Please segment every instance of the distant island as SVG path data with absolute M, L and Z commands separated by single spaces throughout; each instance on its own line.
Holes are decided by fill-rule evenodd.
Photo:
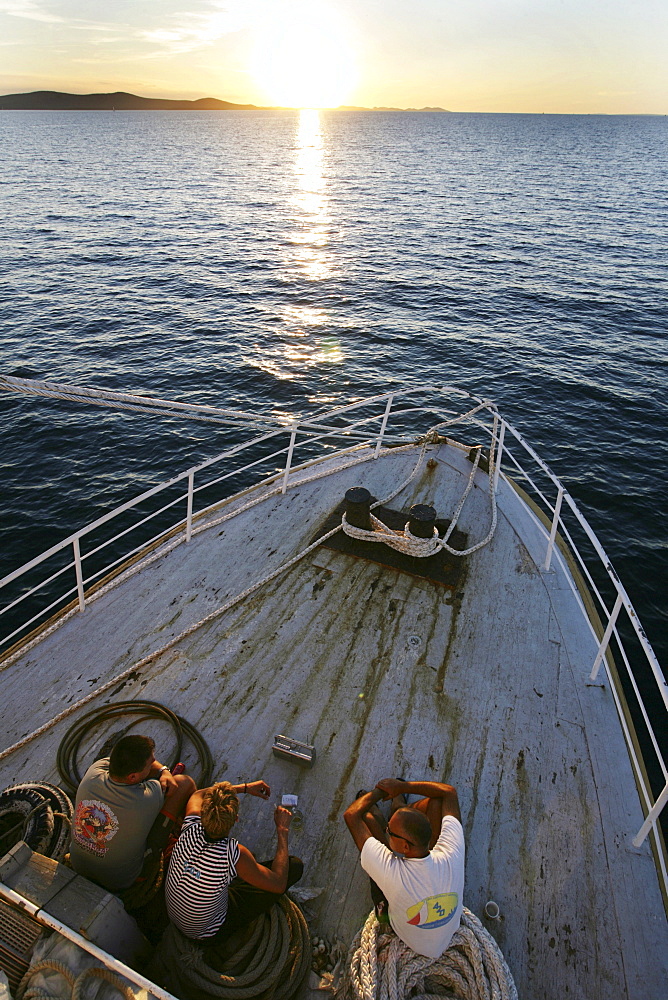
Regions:
M 275 107 L 270 108 L 247 104 L 236 104 L 213 98 L 203 98 L 196 100 L 175 100 L 143 97 L 123 92 L 82 95 L 48 91 L 35 92 L 0 96 L 0 110 L 102 110 L 106 111 L 119 110 L 133 110 L 206 111 L 283 110 Z M 371 108 L 343 106 L 334 110 L 353 111 L 370 111 L 393 112 L 400 111 L 445 112 L 443 108 L 433 107 L 403 109 L 390 107 L 379 107 Z
M 339 106 L 336 110 L 359 111 L 397 112 L 405 111 L 408 112 L 431 112 L 452 113 L 447 109 L 439 107 L 407 108 L 376 106 L 371 108 L 352 106 Z
M 257 106 L 230 103 L 213 98 L 204 98 L 197 100 L 176 100 L 147 98 L 123 92 L 81 95 L 49 91 L 40 91 L 29 93 L 0 96 L 0 110 L 186 110 L 260 110 Z

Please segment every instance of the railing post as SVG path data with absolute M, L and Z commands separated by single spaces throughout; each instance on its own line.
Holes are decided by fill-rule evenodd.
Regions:
M 379 435 L 374 454 L 374 459 L 378 458 L 389 416 L 393 400 L 393 394 L 391 394 L 388 399 L 384 415 L 381 424 Z
M 622 605 L 622 595 L 618 593 L 616 600 L 598 650 L 596 658 L 593 665 L 589 680 L 593 683 L 596 678 L 602 661 L 608 646 L 612 632 L 616 623 L 617 618 Z
M 73 546 L 75 570 L 79 605 L 79 609 L 82 613 L 85 609 L 85 601 L 82 569 L 79 540 L 78 536 L 73 539 Z
M 189 472 L 188 477 L 187 511 L 186 524 L 186 541 L 189 542 L 191 538 L 194 484 L 194 470 Z
M 501 462 L 503 455 L 503 449 L 506 425 L 504 420 L 502 418 L 501 424 L 496 452 L 495 470 L 494 474 L 493 487 L 494 494 L 497 492 Z
M 296 421 L 292 426 L 292 430 L 284 474 L 281 492 L 284 494 L 286 493 L 289 474 L 290 470 L 298 425 Z
M 668 783 L 667 783 L 646 818 L 640 830 L 632 842 L 633 846 L 637 848 L 641 846 L 648 834 L 650 829 L 656 822 L 662 810 L 668 801 Z
M 561 507 L 564 493 L 564 489 L 560 485 L 558 492 L 557 499 L 555 505 L 550 536 L 547 549 L 545 561 L 543 568 L 546 572 L 550 570 L 551 559 L 557 531 Z

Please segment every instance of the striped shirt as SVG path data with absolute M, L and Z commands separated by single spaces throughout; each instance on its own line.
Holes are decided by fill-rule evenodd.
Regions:
M 236 867 L 239 857 L 239 844 L 234 838 L 223 838 L 215 841 L 207 840 L 199 815 L 190 815 L 185 818 L 169 864 L 165 888 L 165 898 L 170 919 L 183 934 L 192 939 L 200 939 L 212 937 L 222 925 L 226 917 L 228 901 L 228 885 L 236 877 Z

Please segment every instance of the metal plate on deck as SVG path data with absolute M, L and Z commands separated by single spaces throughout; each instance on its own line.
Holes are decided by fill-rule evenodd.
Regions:
M 312 767 L 315 760 L 315 747 L 310 745 L 283 735 L 276 735 L 272 749 L 273 754 L 278 757 L 297 763 L 308 768 Z
M 419 578 L 426 579 L 452 590 L 459 588 L 463 582 L 466 557 L 453 556 L 445 550 L 426 558 L 407 556 L 382 543 L 358 541 L 340 531 L 321 544 L 325 547 L 392 568 Z M 381 506 L 371 511 L 377 518 L 393 530 L 403 530 L 409 519 L 408 512 Z M 340 523 L 346 502 L 341 502 L 321 525 L 311 541 L 315 541 Z M 468 536 L 456 528 L 449 540 L 450 547 L 463 551 L 468 545 Z M 444 536 L 451 523 L 449 519 L 437 519 L 436 525 L 440 538 Z
M 19 984 L 30 964 L 30 956 L 35 943 L 42 933 L 42 927 L 33 918 L 4 902 L 0 900 L 0 967 L 7 975 L 12 995 L 16 992 Z

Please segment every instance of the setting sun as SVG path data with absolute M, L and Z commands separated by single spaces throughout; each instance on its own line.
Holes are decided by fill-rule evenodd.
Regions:
M 258 37 L 253 59 L 253 74 L 267 96 L 269 102 L 283 106 L 316 108 L 337 106 L 348 100 L 356 82 L 356 70 L 354 56 L 342 22 L 332 12 L 320 7 L 315 11 L 302 4 L 294 4 L 287 13 L 282 7 L 280 19 L 277 15 L 264 25 Z

